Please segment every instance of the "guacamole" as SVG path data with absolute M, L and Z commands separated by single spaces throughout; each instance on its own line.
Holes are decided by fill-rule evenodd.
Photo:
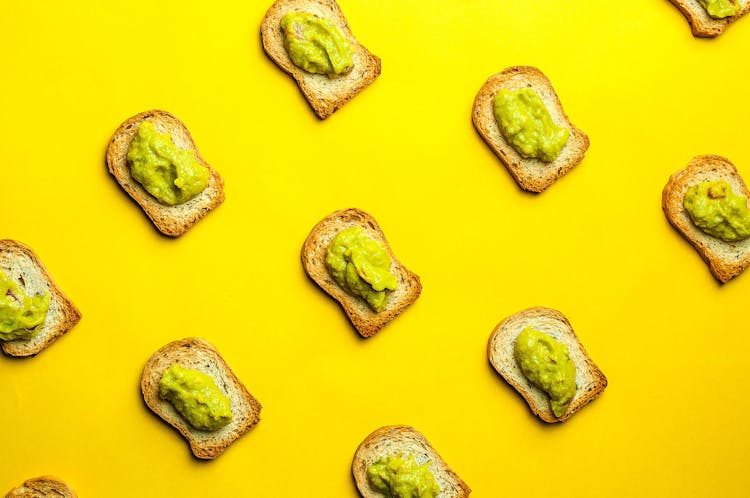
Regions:
M 231 400 L 221 392 L 212 377 L 204 373 L 184 367 L 175 363 L 165 371 L 160 381 L 160 397 L 170 402 L 174 407 L 187 421 L 194 428 L 203 431 L 212 431 L 220 429 L 232 421 Z
M 541 98 L 535 91 L 529 88 L 523 88 L 515 91 L 499 90 L 494 102 L 494 112 L 502 134 L 512 147 L 524 158 L 536 158 L 546 162 L 554 161 L 568 141 L 570 132 L 568 128 L 561 127 L 554 123 L 549 112 Z
M 392 262 L 384 244 L 368 236 L 361 226 L 353 226 L 339 232 L 328 246 L 325 263 L 327 268 L 338 285 L 350 293 L 365 299 L 372 309 L 377 312 L 381 311 L 385 308 L 387 300 L 387 292 L 397 290 L 398 282 L 395 276 L 391 273 L 390 268 Z
M 741 195 L 734 194 L 729 184 L 722 180 L 705 181 L 690 187 L 685 194 L 683 204 L 690 218 L 697 227 L 707 234 L 728 242 L 736 242 L 747 238 L 750 234 L 750 212 L 747 198 Z
M 44 323 L 50 304 L 51 295 L 48 291 L 43 293 L 32 296 L 26 295 L 16 282 L 8 277 L 4 272 L 0 271 L 0 340 L 30 339 L 40 330 L 39 325 Z
M 127 154 L 127 159 L 133 178 L 141 184 L 143 188 L 163 204 L 174 205 L 183 203 L 196 196 L 207 187 L 209 179 L 209 170 L 198 162 L 193 151 L 182 149 L 174 145 L 169 135 L 158 133 L 151 121 L 145 120 L 140 125 L 129 147 Z
M 576 367 L 570 358 L 567 346 L 563 344 L 546 334 L 533 329 L 528 325 L 519 335 L 515 341 L 514 352 L 515 357 L 523 373 L 530 382 L 550 395 L 552 411 L 556 417 L 561 417 L 567 410 L 569 405 L 576 393 Z
M 440 494 L 440 489 L 429 469 L 431 462 L 427 462 L 420 467 L 412 454 L 406 459 L 399 457 L 389 457 L 381 458 L 368 468 L 367 474 L 371 487 L 389 498 L 434 498 Z
M 283 32 L 287 53 L 294 64 L 307 72 L 326 75 L 330 78 L 350 72 L 353 66 L 353 49 L 351 43 L 333 23 L 309 13 L 292 11 L 286 14 L 281 21 L 281 28 Z
M 740 5 L 739 0 L 699 0 L 710 16 L 713 18 L 719 19 L 733 16 L 739 12 L 741 6 Z

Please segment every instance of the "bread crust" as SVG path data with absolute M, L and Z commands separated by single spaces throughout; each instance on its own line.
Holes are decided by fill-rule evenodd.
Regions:
M 533 413 L 545 422 L 552 423 L 565 421 L 586 405 L 598 397 L 607 386 L 608 380 L 589 356 L 566 317 L 557 310 L 541 307 L 533 307 L 514 314 L 500 322 L 495 328 L 488 342 L 488 355 L 491 365 L 510 385 L 518 391 L 527 402 Z M 522 372 L 515 359 L 514 352 L 515 339 L 526 326 L 531 326 L 537 331 L 548 334 L 568 347 L 570 356 L 576 367 L 576 376 L 577 392 L 563 417 L 556 417 L 552 411 L 547 393 L 530 383 Z
M 154 353 L 145 365 L 141 380 L 141 389 L 144 400 L 149 408 L 166 422 L 178 430 L 188 441 L 193 454 L 199 459 L 213 459 L 219 456 L 235 441 L 246 433 L 260 421 L 261 404 L 252 396 L 230 368 L 218 351 L 208 342 L 199 338 L 187 338 L 169 343 Z M 162 399 L 159 394 L 159 383 L 165 370 L 175 363 L 203 372 L 212 377 L 223 394 L 229 397 L 231 401 L 232 421 L 226 426 L 216 431 L 200 431 L 192 428 L 168 401 Z
M 0 346 L 6 354 L 19 357 L 25 357 L 34 356 L 46 348 L 76 325 L 81 317 L 81 313 L 55 282 L 44 265 L 31 248 L 16 240 L 0 240 L 0 269 L 10 278 L 16 281 L 25 293 L 36 294 L 49 291 L 51 297 L 50 304 L 45 320 L 37 334 L 30 339 L 19 339 L 8 341 L 0 341 Z
M 381 427 L 366 437 L 359 446 L 354 455 L 352 465 L 352 473 L 357 487 L 363 498 L 383 498 L 382 494 L 372 489 L 367 476 L 367 471 L 369 467 L 382 457 L 413 454 L 418 465 L 422 465 L 428 461 L 432 462 L 429 468 L 441 490 L 440 494 L 435 498 L 461 498 L 469 496 L 471 489 L 447 464 L 422 434 L 410 426 L 399 425 Z
M 750 238 L 736 242 L 727 242 L 707 234 L 694 225 L 683 205 L 685 195 L 690 186 L 709 180 L 724 180 L 731 186 L 734 193 L 750 198 L 750 192 L 735 166 L 726 158 L 714 155 L 704 155 L 693 158 L 685 168 L 674 173 L 669 179 L 662 193 L 662 208 L 668 221 L 697 251 L 701 257 L 708 265 L 711 272 L 718 281 L 725 283 L 743 272 L 750 264 Z
M 26 480 L 22 485 L 11 490 L 6 494 L 6 498 L 77 498 L 76 493 L 64 482 L 53 476 L 47 475 Z
M 367 213 L 358 209 L 351 208 L 334 212 L 319 222 L 312 230 L 303 244 L 301 258 L 304 269 L 308 276 L 327 293 L 339 302 L 349 319 L 361 336 L 370 338 L 413 303 L 419 297 L 422 288 L 420 278 L 401 263 L 394 254 L 384 234 L 373 217 Z M 336 283 L 324 264 L 328 246 L 336 235 L 342 230 L 352 226 L 361 226 L 367 235 L 384 244 L 392 261 L 391 270 L 398 280 L 398 289 L 389 293 L 385 309 L 380 312 L 373 311 L 364 299 L 350 294 Z
M 350 100 L 375 81 L 381 72 L 381 60 L 366 49 L 354 36 L 342 11 L 334 0 L 278 0 L 269 9 L 265 15 L 261 24 L 261 37 L 264 50 L 271 60 L 295 80 L 307 101 L 320 119 L 326 119 Z M 295 65 L 288 56 L 284 43 L 284 37 L 280 27 L 281 18 L 290 11 L 308 12 L 333 22 L 350 42 L 354 50 L 353 61 L 353 69 L 348 73 L 331 79 L 324 75 L 308 73 Z
M 741 6 L 740 11 L 734 16 L 722 19 L 715 19 L 710 16 L 706 10 L 698 0 L 670 0 L 682 13 L 686 18 L 690 24 L 692 33 L 695 37 L 708 38 L 713 38 L 723 33 L 729 26 L 742 17 L 750 10 L 750 0 L 738 0 Z
M 506 69 L 490 77 L 478 92 L 473 105 L 472 118 L 474 126 L 480 135 L 505 166 L 522 189 L 533 192 L 542 192 L 582 161 L 589 144 L 588 136 L 570 122 L 555 91 L 547 77 L 537 68 L 529 66 L 514 66 Z M 517 90 L 523 88 L 531 88 L 539 94 L 549 111 L 553 121 L 558 125 L 570 129 L 570 134 L 567 142 L 556 159 L 550 163 L 535 159 L 525 159 L 508 143 L 501 131 L 494 114 L 494 100 L 500 89 Z
M 109 143 L 106 155 L 108 170 L 127 193 L 143 210 L 160 232 L 172 238 L 182 235 L 224 200 L 223 181 L 221 177 L 203 158 L 197 148 L 187 128 L 178 118 L 167 112 L 159 110 L 150 110 L 136 115 L 128 119 L 118 127 Z M 159 133 L 168 133 L 177 147 L 193 151 L 198 162 L 208 168 L 210 174 L 208 184 L 204 190 L 195 197 L 183 203 L 172 206 L 162 204 L 150 194 L 132 176 L 127 161 L 127 152 L 139 126 L 145 120 L 150 120 Z

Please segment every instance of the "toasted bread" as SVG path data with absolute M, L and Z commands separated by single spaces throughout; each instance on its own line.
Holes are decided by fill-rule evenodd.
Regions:
M 733 164 L 728 159 L 713 155 L 704 155 L 693 158 L 687 167 L 673 174 L 664 188 L 662 196 L 662 208 L 668 220 L 698 252 L 703 260 L 708 264 L 711 272 L 720 282 L 725 283 L 745 270 L 750 264 L 750 238 L 735 242 L 727 242 L 707 234 L 694 225 L 683 205 L 685 194 L 691 186 L 709 180 L 724 180 L 730 185 L 734 193 L 750 198 L 750 193 L 744 181 Z
M 141 388 L 144 399 L 149 408 L 165 421 L 177 429 L 188 441 L 194 455 L 201 459 L 213 459 L 221 455 L 232 443 L 250 430 L 260 419 L 261 405 L 247 390 L 215 348 L 203 339 L 195 338 L 187 338 L 167 344 L 151 356 L 144 368 L 141 381 Z M 170 402 L 160 397 L 160 381 L 165 370 L 176 362 L 182 366 L 202 372 L 212 377 L 223 394 L 231 400 L 232 421 L 226 426 L 214 431 L 199 431 L 190 426 Z
M 713 38 L 723 33 L 729 26 L 747 13 L 750 9 L 750 0 L 737 0 L 741 6 L 740 11 L 735 15 L 727 18 L 719 19 L 715 19 L 711 17 L 701 3 L 697 0 L 669 0 L 679 9 L 689 22 L 693 35 L 697 37 L 708 38 Z
M 381 458 L 390 456 L 397 457 L 413 455 L 418 465 L 423 465 L 428 462 L 432 462 L 428 469 L 433 475 L 441 491 L 437 498 L 461 498 L 469 496 L 471 489 L 446 463 L 421 433 L 408 426 L 385 426 L 371 433 L 358 447 L 353 458 L 352 472 L 358 489 L 363 498 L 378 498 L 384 496 L 380 493 L 371 488 L 367 474 L 368 468 Z
M 294 78 L 311 107 L 320 119 L 326 119 L 347 102 L 371 84 L 380 75 L 381 69 L 380 59 L 368 51 L 353 35 L 346 19 L 337 3 L 333 0 L 278 0 L 267 11 L 261 25 L 261 34 L 263 47 L 269 58 L 283 70 Z M 307 12 L 333 22 L 350 42 L 354 51 L 353 60 L 353 69 L 348 73 L 331 78 L 325 75 L 309 73 L 296 66 L 289 57 L 284 44 L 284 36 L 280 27 L 281 19 L 290 11 Z
M 11 490 L 7 493 L 6 498 L 77 498 L 76 494 L 67 484 L 53 476 L 42 476 L 25 481 L 24 484 Z
M 472 118 L 475 128 L 491 149 L 501 160 L 521 188 L 533 192 L 542 192 L 579 163 L 589 146 L 589 140 L 586 134 L 571 123 L 564 111 L 559 99 L 547 77 L 537 68 L 526 66 L 519 66 L 509 68 L 490 77 L 477 94 L 473 105 Z M 495 97 L 500 90 L 518 90 L 522 88 L 531 88 L 540 96 L 555 123 L 570 130 L 570 134 L 567 142 L 556 159 L 551 162 L 545 162 L 539 159 L 527 159 L 521 156 L 505 138 L 495 117 L 494 106 Z
M 332 213 L 315 226 L 304 243 L 301 256 L 303 266 L 308 276 L 326 292 L 339 302 L 357 331 L 365 338 L 374 335 L 416 300 L 421 292 L 420 278 L 398 261 L 382 231 L 372 216 L 358 209 L 347 209 Z M 342 230 L 355 225 L 361 226 L 367 235 L 384 244 L 392 260 L 391 271 L 399 281 L 397 289 L 389 293 L 386 308 L 380 312 L 373 311 L 365 300 L 349 293 L 335 281 L 326 267 L 325 262 L 328 246 L 336 235 Z
M 40 325 L 41 329 L 30 339 L 19 339 L 8 341 L 0 341 L 3 350 L 7 355 L 25 357 L 37 354 L 75 326 L 81 318 L 81 313 L 56 284 L 36 254 L 28 246 L 13 240 L 0 240 L 0 268 L 8 278 L 15 280 L 27 295 L 36 295 L 48 291 L 51 297 L 48 311 L 44 322 Z
M 598 397 L 607 386 L 607 379 L 588 355 L 565 316 L 558 311 L 549 308 L 535 307 L 517 313 L 501 321 L 494 330 L 488 342 L 488 355 L 490 363 L 501 376 L 524 397 L 533 413 L 546 422 L 551 423 L 565 421 L 587 404 Z M 568 347 L 569 354 L 576 367 L 576 379 L 577 391 L 565 414 L 559 418 L 555 416 L 551 409 L 549 396 L 542 390 L 530 383 L 521 370 L 515 358 L 514 349 L 516 339 L 522 330 L 528 326 L 550 336 Z
M 106 159 L 109 171 L 123 188 L 140 206 L 160 232 L 171 237 L 179 237 L 224 200 L 223 181 L 221 177 L 201 156 L 186 126 L 174 116 L 166 112 L 158 110 L 150 110 L 136 115 L 123 122 L 114 133 L 107 150 Z M 127 152 L 139 126 L 145 120 L 150 120 L 159 133 L 168 133 L 175 145 L 180 148 L 193 151 L 198 162 L 208 168 L 210 175 L 207 187 L 195 197 L 181 204 L 170 206 L 161 203 L 144 189 L 131 175 L 130 168 L 127 162 Z

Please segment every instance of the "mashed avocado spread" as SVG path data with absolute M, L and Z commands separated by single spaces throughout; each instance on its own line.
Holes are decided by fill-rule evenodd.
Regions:
M 717 19 L 729 17 L 735 15 L 739 12 L 740 8 L 739 0 L 699 0 L 710 16 Z
M 26 295 L 16 282 L 9 278 L 4 272 L 0 271 L 0 340 L 29 339 L 35 335 L 39 330 L 38 326 L 44 323 L 50 304 L 51 296 L 49 292 L 32 296 Z
M 567 346 L 563 344 L 546 334 L 535 330 L 527 326 L 517 337 L 514 348 L 515 357 L 523 373 L 530 382 L 546 392 L 550 395 L 552 411 L 556 417 L 561 417 L 566 411 L 576 392 L 576 367 L 570 358 Z
M 685 194 L 683 204 L 689 216 L 695 225 L 707 234 L 721 239 L 727 242 L 734 242 L 742 240 L 750 236 L 750 211 L 747 200 L 744 196 L 734 194 L 729 184 L 722 180 L 705 181 L 690 187 Z
M 373 465 L 368 468 L 367 474 L 370 483 L 375 490 L 383 494 L 388 498 L 434 498 L 439 495 L 440 489 L 429 469 L 431 462 L 427 462 L 420 467 L 412 454 L 407 459 L 392 456 L 379 459 Z
M 209 170 L 198 162 L 193 152 L 176 147 L 168 134 L 162 134 L 157 132 L 152 122 L 145 120 L 140 125 L 128 149 L 127 158 L 133 178 L 137 181 L 153 196 L 161 203 L 169 205 L 174 205 L 183 203 L 198 195 L 208 185 L 209 177 Z
M 175 408 L 188 422 L 193 428 L 204 431 L 211 431 L 219 429 L 232 421 L 231 400 L 219 390 L 213 378 L 204 373 L 183 367 L 176 362 L 165 371 L 160 381 L 160 397 L 170 402 Z
M 325 261 L 326 266 L 336 282 L 351 294 L 361 297 L 366 300 L 372 309 L 378 312 L 385 308 L 387 299 L 387 291 L 396 290 L 398 283 L 397 278 L 390 272 L 391 259 L 383 243 L 368 236 L 362 227 L 354 226 L 343 230 L 337 234 L 328 247 Z
M 350 42 L 332 22 L 309 13 L 301 12 L 289 12 L 281 19 L 281 26 L 284 36 L 286 50 L 294 64 L 307 72 L 326 75 L 330 78 L 350 72 L 353 66 L 353 50 Z
M 561 127 L 554 123 L 548 110 L 539 95 L 533 90 L 529 88 L 524 88 L 514 91 L 500 90 L 495 98 L 494 105 L 495 116 L 503 135 L 513 148 L 524 158 L 536 158 L 546 162 L 554 161 L 567 142 L 570 132 L 568 128 Z

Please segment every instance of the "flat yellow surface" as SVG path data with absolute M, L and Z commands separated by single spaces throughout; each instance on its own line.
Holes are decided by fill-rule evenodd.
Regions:
M 384 61 L 380 79 L 324 123 L 315 118 L 293 81 L 264 56 L 258 26 L 269 4 L 263 1 L 57 1 L 6 2 L 0 20 L 0 193 L 4 207 L 0 235 L 30 244 L 84 315 L 79 325 L 38 357 L 21 361 L 0 357 L 1 493 L 31 476 L 51 473 L 66 479 L 82 497 L 357 497 L 348 466 L 358 443 L 373 430 L 385 424 L 409 424 L 421 430 L 478 497 L 746 496 L 750 485 L 747 300 L 750 274 L 721 287 L 695 252 L 667 223 L 660 208 L 661 191 L 669 175 L 700 153 L 728 156 L 750 180 L 750 154 L 747 137 L 750 19 L 741 20 L 717 40 L 694 40 L 683 16 L 668 1 L 500 0 L 340 0 L 355 35 Z M 202 154 L 225 177 L 227 201 L 179 240 L 163 238 L 107 172 L 103 155 L 112 132 L 127 117 L 153 107 L 168 110 L 186 122 Z M 469 113 L 476 92 L 489 76 L 511 65 L 535 65 L 549 75 L 572 122 L 588 133 L 592 144 L 583 162 L 541 196 L 522 192 L 472 127 Z M 424 290 L 417 303 L 373 339 L 361 340 L 336 303 L 305 276 L 298 258 L 302 242 L 319 218 L 345 207 L 359 207 L 376 217 L 401 261 L 421 276 Z M 138 390 L 143 363 L 162 344 L 195 335 L 213 343 L 263 406 L 261 423 L 214 462 L 195 461 L 181 436 L 147 409 Z M 534 304 L 557 308 L 567 315 L 588 351 L 610 380 L 605 394 L 564 424 L 551 426 L 536 420 L 523 400 L 489 366 L 484 347 L 499 320 Z

